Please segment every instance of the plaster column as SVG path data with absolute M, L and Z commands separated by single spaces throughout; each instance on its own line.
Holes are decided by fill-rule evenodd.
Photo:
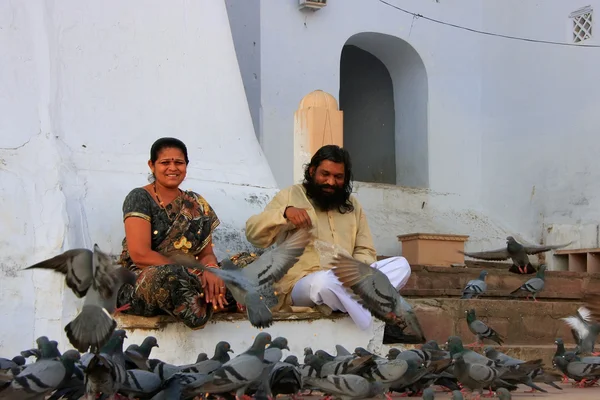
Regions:
M 300 183 L 303 179 L 305 164 L 309 163 L 312 156 L 320 147 L 330 144 L 334 144 L 339 146 L 343 146 L 343 112 L 338 109 L 338 104 L 336 100 L 332 95 L 321 90 L 315 90 L 304 97 L 301 101 L 298 109 L 295 113 L 294 118 L 293 161 L 294 165 L 293 174 L 294 183 Z

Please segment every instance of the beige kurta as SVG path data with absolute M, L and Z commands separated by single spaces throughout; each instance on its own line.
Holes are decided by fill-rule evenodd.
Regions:
M 308 199 L 303 185 L 297 184 L 280 191 L 270 202 L 262 213 L 250 217 L 246 223 L 246 236 L 248 241 L 258 248 L 265 248 L 274 244 L 279 234 L 290 229 L 290 225 L 283 215 L 287 206 L 306 209 L 312 221 L 314 235 L 317 239 L 339 245 L 355 258 L 370 265 L 376 261 L 376 255 L 371 234 L 366 217 L 361 205 L 354 196 L 350 197 L 355 210 L 342 214 L 336 209 L 325 212 L 315 208 L 313 202 Z M 280 302 L 274 311 L 300 311 L 307 308 L 291 307 L 291 291 L 296 282 L 305 276 L 321 269 L 319 254 L 310 242 L 299 260 L 279 282 L 276 288 L 280 294 Z

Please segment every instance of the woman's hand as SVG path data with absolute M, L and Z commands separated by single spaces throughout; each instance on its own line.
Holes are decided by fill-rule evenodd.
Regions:
M 223 309 L 225 305 L 229 305 L 225 298 L 226 288 L 224 282 L 219 278 L 206 269 L 202 275 L 201 282 L 204 289 L 205 298 L 207 303 L 212 303 L 214 307 L 219 307 L 217 308 Z

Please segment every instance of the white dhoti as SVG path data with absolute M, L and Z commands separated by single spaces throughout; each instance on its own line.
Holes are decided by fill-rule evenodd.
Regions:
M 299 280 L 292 289 L 291 297 L 294 306 L 305 307 L 313 307 L 316 305 L 324 304 L 328 306 L 333 310 L 348 313 L 360 329 L 365 330 L 369 328 L 372 322 L 372 316 L 370 312 L 352 299 L 346 290 L 335 276 L 331 270 L 325 270 L 312 273 Z M 393 286 L 398 290 L 406 284 L 411 274 L 410 266 L 404 257 L 391 257 L 372 263 L 371 267 L 376 268 L 387 276 Z

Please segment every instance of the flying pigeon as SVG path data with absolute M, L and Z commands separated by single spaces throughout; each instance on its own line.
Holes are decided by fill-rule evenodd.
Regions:
M 334 274 L 346 289 L 362 306 L 368 310 L 377 318 L 392 325 L 397 325 L 403 328 L 408 327 L 419 339 L 421 344 L 426 341 L 422 328 L 412 308 L 392 285 L 386 275 L 380 271 L 345 254 L 337 253 L 333 258 L 332 262 Z
M 533 301 L 537 302 L 536 297 L 538 293 L 544 289 L 545 283 L 545 277 L 546 265 L 542 264 L 539 268 L 537 272 L 536 277 L 530 279 L 518 288 L 511 292 L 510 294 L 514 296 L 521 291 L 528 292 L 527 299 L 531 296 L 533 296 Z
M 532 274 L 536 272 L 536 269 L 530 263 L 528 255 L 532 255 L 548 251 L 565 247 L 573 243 L 571 242 L 564 244 L 543 246 L 529 245 L 525 246 L 515 240 L 511 235 L 506 238 L 507 242 L 507 246 L 504 248 L 495 250 L 480 252 L 459 252 L 467 256 L 474 258 L 491 261 L 499 261 L 511 259 L 513 263 L 509 270 L 510 272 L 524 274 Z
M 596 356 L 600 354 L 594 353 L 594 345 L 600 331 L 600 324 L 591 319 L 591 312 L 585 307 L 580 307 L 577 311 L 576 316 L 561 318 L 564 321 L 573 329 L 578 340 L 577 340 L 580 352 L 584 354 L 591 353 Z
M 238 303 L 246 306 L 246 310 L 250 323 L 257 328 L 265 328 L 272 325 L 272 314 L 270 309 L 276 305 L 278 301 L 273 285 L 281 279 L 298 260 L 311 240 L 311 233 L 305 229 L 299 229 L 274 249 L 264 252 L 257 260 L 243 268 L 237 267 L 230 259 L 226 259 L 221 262 L 221 269 L 210 268 L 209 272 L 213 273 L 223 280 Z M 187 267 L 205 269 L 202 265 L 189 256 L 177 254 L 170 257 L 173 261 Z
M 65 326 L 66 335 L 75 348 L 81 352 L 85 352 L 91 347 L 93 352 L 97 352 L 109 339 L 117 324 L 111 314 L 128 308 L 127 306 L 116 309 L 118 291 L 124 283 L 135 284 L 136 276 L 128 269 L 115 265 L 112 257 L 99 249 L 98 245 L 94 244 L 93 253 L 85 249 L 70 250 L 60 255 L 33 265 L 25 269 L 39 268 L 50 269 L 65 274 L 67 284 L 77 296 L 85 298 L 82 310 L 75 319 Z

